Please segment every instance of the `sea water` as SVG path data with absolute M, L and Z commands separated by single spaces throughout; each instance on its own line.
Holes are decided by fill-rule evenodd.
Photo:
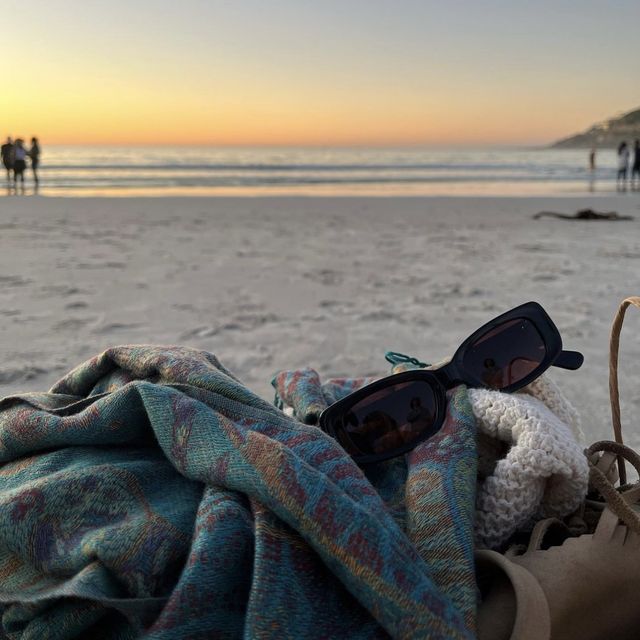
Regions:
M 616 156 L 613 150 L 600 150 L 596 156 L 597 170 L 592 174 L 588 167 L 588 150 L 556 150 L 545 148 L 424 149 L 412 148 L 233 148 L 177 147 L 50 146 L 43 140 L 39 194 L 50 196 L 266 195 L 298 194 L 306 195 L 575 195 L 589 192 L 606 193 L 615 189 Z M 34 192 L 31 171 L 28 167 L 26 192 Z

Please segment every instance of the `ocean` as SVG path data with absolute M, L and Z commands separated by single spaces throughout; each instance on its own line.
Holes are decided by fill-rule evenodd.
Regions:
M 588 150 L 557 150 L 538 148 L 430 149 L 308 148 L 260 148 L 47 146 L 43 140 L 39 194 L 49 196 L 283 195 L 580 195 L 590 192 L 608 193 L 615 190 L 616 155 L 613 150 L 601 150 L 596 157 L 597 169 L 594 175 L 588 172 Z M 33 193 L 33 179 L 28 168 L 25 193 Z

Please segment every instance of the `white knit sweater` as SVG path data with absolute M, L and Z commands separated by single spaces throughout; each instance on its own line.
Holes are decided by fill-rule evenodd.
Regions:
M 587 491 L 588 479 L 588 466 L 583 450 L 579 416 L 554 383 L 542 376 L 519 393 L 510 394 L 480 389 L 469 389 L 469 395 L 479 434 L 504 442 L 508 448 L 506 456 L 495 461 L 493 472 L 478 485 L 475 528 L 476 546 L 497 548 L 517 530 L 543 517 L 564 517 L 579 507 Z

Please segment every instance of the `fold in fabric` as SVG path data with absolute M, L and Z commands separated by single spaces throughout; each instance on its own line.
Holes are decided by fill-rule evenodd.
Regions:
M 0 608 L 3 633 L 10 638 L 238 638 L 474 638 L 473 511 L 476 473 L 475 424 L 464 388 L 451 393 L 446 423 L 436 436 L 402 459 L 369 468 L 367 477 L 337 443 L 316 428 L 288 416 L 247 389 L 209 353 L 178 347 L 131 346 L 111 348 L 70 372 L 47 393 L 15 395 L 0 401 Z

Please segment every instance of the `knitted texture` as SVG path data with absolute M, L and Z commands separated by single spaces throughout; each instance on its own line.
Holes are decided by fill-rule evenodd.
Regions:
M 571 431 L 576 441 L 582 446 L 585 440 L 584 434 L 581 427 L 581 421 L 579 413 L 567 399 L 558 386 L 549 378 L 545 375 L 542 375 L 518 392 L 523 393 L 533 396 L 545 404 Z
M 474 420 L 464 391 L 452 393 L 443 431 L 402 461 L 391 461 L 369 468 L 367 478 L 337 444 L 318 429 L 293 419 L 249 391 L 210 354 L 186 348 L 135 346 L 112 348 L 69 373 L 47 393 L 16 395 L 0 401 L 0 636 L 18 640 L 53 638 L 147 638 L 158 640 L 209 638 L 472 638 L 475 609 L 472 525 L 476 477 Z
M 478 488 L 475 533 L 477 546 L 498 548 L 518 530 L 525 528 L 534 520 L 546 517 L 563 517 L 578 509 L 586 494 L 588 483 L 588 464 L 577 438 L 580 433 L 579 421 L 575 411 L 550 381 L 543 381 L 529 386 L 525 393 L 509 394 L 479 389 L 469 389 L 469 396 L 479 432 L 509 445 L 506 456 L 496 461 L 494 471 L 480 483 Z

